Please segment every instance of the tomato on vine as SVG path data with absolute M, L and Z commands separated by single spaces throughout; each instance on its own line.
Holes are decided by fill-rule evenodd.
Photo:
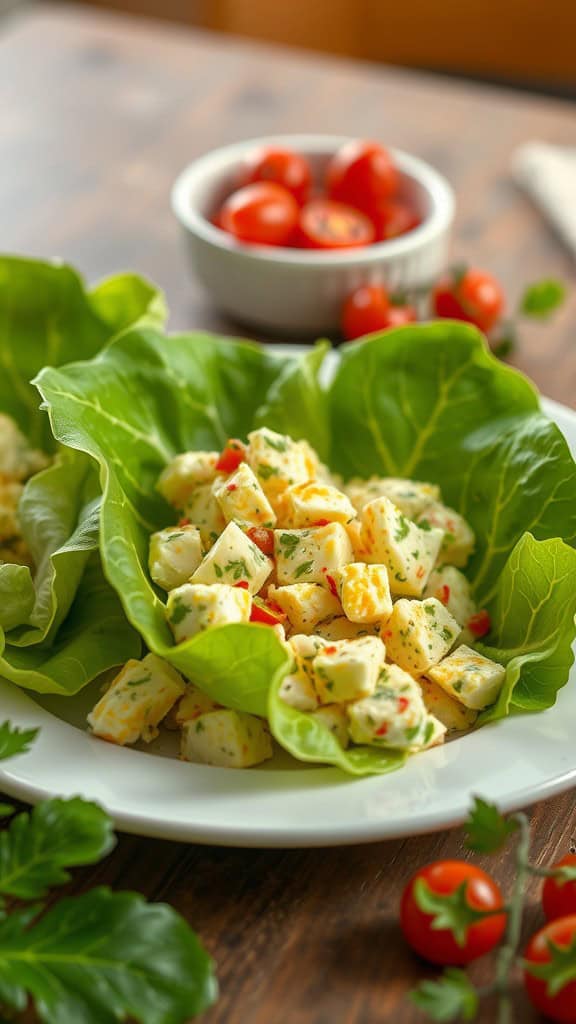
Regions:
M 408 943 L 423 958 L 435 964 L 452 965 L 465 965 L 489 952 L 501 941 L 506 925 L 506 915 L 501 892 L 495 881 L 485 872 L 472 864 L 463 861 L 447 860 L 433 863 L 417 871 L 404 890 L 401 903 L 401 926 Z
M 576 1024 L 576 915 L 570 915 L 550 922 L 534 935 L 527 946 L 524 956 L 524 984 L 530 1000 L 534 1007 L 552 1021 L 562 1024 Z
M 552 920 L 569 915 L 576 915 L 576 854 L 568 854 L 553 866 L 553 870 L 570 869 L 564 873 L 573 877 L 562 878 L 561 874 L 547 878 L 543 885 L 542 896 L 543 909 L 547 919 Z

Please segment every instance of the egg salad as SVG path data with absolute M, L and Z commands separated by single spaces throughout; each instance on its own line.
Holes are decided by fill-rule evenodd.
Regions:
M 490 627 L 487 613 L 478 611 L 464 570 L 476 544 L 472 528 L 457 511 L 446 506 L 435 483 L 387 477 L 344 481 L 327 470 L 309 444 L 263 427 L 248 434 L 247 443 L 231 439 L 223 451 L 183 452 L 165 467 L 158 481 L 158 491 L 175 511 L 174 522 L 150 536 L 149 577 L 164 596 L 166 621 L 177 646 L 208 630 L 231 623 L 259 623 L 274 630 L 290 656 L 290 667 L 281 684 L 279 699 L 331 732 L 341 746 L 363 745 L 415 753 L 443 742 L 447 734 L 473 728 L 478 712 L 495 702 L 505 678 L 505 667 L 481 655 L 470 645 Z M 202 691 L 202 679 L 186 680 L 165 660 L 152 654 L 124 666 L 87 719 L 93 734 L 122 745 L 154 738 L 161 723 L 180 731 L 182 759 L 222 767 L 251 767 L 273 756 L 268 722 L 258 716 L 219 706 Z
M 18 514 L 18 505 L 26 482 L 29 478 L 49 464 L 49 459 L 41 452 L 32 448 L 13 420 L 6 415 L 0 413 L 0 563 L 30 564 L 30 556 L 22 535 Z

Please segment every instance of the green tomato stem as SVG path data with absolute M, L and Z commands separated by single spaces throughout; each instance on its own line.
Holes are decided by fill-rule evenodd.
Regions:
M 516 875 L 509 907 L 505 941 L 498 955 L 495 986 L 499 994 L 498 1024 L 512 1024 L 513 1016 L 510 987 L 508 981 L 510 972 L 516 960 L 521 934 L 524 900 L 524 891 L 531 867 L 529 862 L 530 832 L 529 820 L 524 813 L 517 813 L 513 819 L 519 824 L 519 836 L 516 859 Z

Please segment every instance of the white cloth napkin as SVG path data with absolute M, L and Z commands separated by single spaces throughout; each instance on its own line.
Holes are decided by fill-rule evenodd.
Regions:
M 513 160 L 512 171 L 515 180 L 526 189 L 561 236 L 576 258 L 576 148 L 566 147 L 535 141 L 524 144 L 516 150 Z

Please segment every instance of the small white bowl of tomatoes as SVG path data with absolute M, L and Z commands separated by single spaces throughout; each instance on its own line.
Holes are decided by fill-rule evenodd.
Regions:
M 263 331 L 289 335 L 310 335 L 340 330 L 345 299 L 360 286 L 384 286 L 388 292 L 410 295 L 428 287 L 446 267 L 454 209 L 453 190 L 441 174 L 419 158 L 377 143 L 337 136 L 292 135 L 261 138 L 230 145 L 201 156 L 181 172 L 172 189 L 172 208 L 183 229 L 193 270 L 220 308 L 237 321 Z

